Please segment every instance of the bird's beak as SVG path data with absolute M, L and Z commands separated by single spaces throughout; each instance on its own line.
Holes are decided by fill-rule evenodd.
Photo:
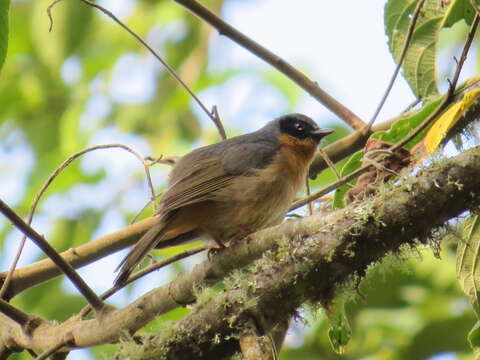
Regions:
M 314 130 L 309 134 L 313 137 L 312 138 L 318 141 L 322 139 L 324 137 L 334 132 L 335 131 L 334 129 L 324 128 L 319 128 Z

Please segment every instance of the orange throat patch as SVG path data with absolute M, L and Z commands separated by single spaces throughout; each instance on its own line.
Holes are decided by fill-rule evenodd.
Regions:
M 315 153 L 317 149 L 317 143 L 313 140 L 309 138 L 303 139 L 299 139 L 285 134 L 281 134 L 278 138 L 281 145 L 282 152 L 291 160 L 304 166 L 308 166 L 312 160 Z

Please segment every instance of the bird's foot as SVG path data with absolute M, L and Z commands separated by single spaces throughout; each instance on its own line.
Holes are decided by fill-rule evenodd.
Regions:
M 241 227 L 240 226 L 239 231 L 235 236 L 231 238 L 229 242 L 232 243 L 236 242 L 245 238 L 252 234 L 255 231 L 253 231 L 246 227 Z
M 217 240 L 215 240 L 215 241 L 218 246 L 219 247 L 216 247 L 209 249 L 207 257 L 211 261 L 213 256 L 219 253 L 227 247 L 221 241 Z

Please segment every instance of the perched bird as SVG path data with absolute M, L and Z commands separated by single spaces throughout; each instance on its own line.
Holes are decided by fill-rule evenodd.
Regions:
M 240 237 L 257 230 L 278 224 L 282 221 L 297 193 L 305 183 L 308 169 L 321 139 L 335 130 L 322 129 L 310 118 L 301 114 L 289 114 L 273 120 L 255 132 L 231 138 L 215 144 L 199 148 L 180 158 L 170 173 L 168 185 L 158 210 L 159 219 L 136 244 L 119 265 L 120 272 L 115 281 L 116 286 L 127 280 L 132 271 L 151 250 L 174 246 L 200 237 L 213 240 L 221 248 L 225 247 L 224 242 Z

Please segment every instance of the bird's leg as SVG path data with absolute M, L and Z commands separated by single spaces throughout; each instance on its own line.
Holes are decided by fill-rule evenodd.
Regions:
M 229 242 L 235 242 L 242 239 L 246 238 L 248 236 L 253 233 L 253 231 L 246 227 L 241 226 L 241 227 L 237 228 L 239 229 L 239 231 L 235 236 L 231 238 Z
M 227 247 L 225 245 L 220 239 L 213 238 L 213 239 L 218 246 L 219 247 L 214 247 L 210 249 L 209 250 L 207 256 L 210 261 L 211 261 L 212 256 L 215 255 L 220 252 Z
M 214 239 L 215 242 L 218 246 L 219 247 L 214 249 L 220 250 L 226 248 L 226 245 L 219 239 Z
M 253 233 L 254 232 L 245 227 L 239 227 L 239 232 L 231 238 L 230 238 L 228 242 L 231 243 L 241 240 Z M 221 240 L 217 238 L 213 238 L 213 239 L 218 246 L 219 247 L 213 248 L 211 248 L 208 252 L 208 259 L 211 260 L 211 257 L 216 254 L 220 252 L 227 247 Z

